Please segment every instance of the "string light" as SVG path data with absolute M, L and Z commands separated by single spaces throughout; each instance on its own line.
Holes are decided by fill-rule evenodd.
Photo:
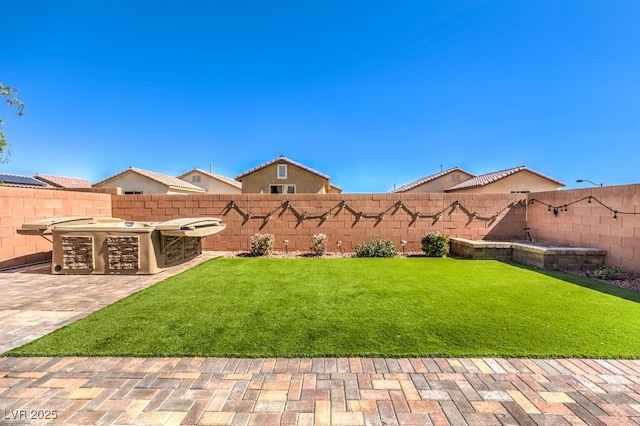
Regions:
M 569 206 L 579 203 L 586 200 L 588 204 L 592 204 L 592 200 L 606 209 L 610 211 L 613 215 L 614 220 L 618 218 L 618 215 L 640 215 L 640 212 L 631 212 L 614 210 L 614 208 L 604 203 L 594 196 L 592 195 L 578 199 L 566 204 L 558 206 L 551 205 L 536 199 L 532 199 L 531 201 L 536 201 L 540 204 L 547 206 L 549 212 L 553 212 L 554 215 L 557 216 L 559 211 L 567 212 Z

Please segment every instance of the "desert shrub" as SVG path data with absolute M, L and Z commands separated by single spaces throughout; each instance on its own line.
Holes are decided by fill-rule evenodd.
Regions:
M 396 255 L 396 250 L 395 246 L 392 241 L 387 238 L 378 238 L 370 242 L 362 242 L 357 245 L 355 249 L 357 257 L 392 257 Z
M 421 241 L 422 245 L 422 249 L 426 256 L 433 257 L 442 257 L 446 256 L 449 252 L 449 239 L 448 235 L 437 232 L 430 232 L 423 237 Z
M 310 248 L 313 254 L 317 256 L 321 256 L 325 254 L 327 249 L 327 236 L 323 232 L 318 234 L 314 234 L 312 238 Z
M 255 233 L 251 238 L 251 243 L 250 254 L 253 256 L 262 256 L 269 255 L 273 251 L 275 240 L 274 236 L 270 234 L 265 234 Z
M 594 273 L 595 278 L 606 281 L 618 280 L 622 280 L 627 278 L 629 274 L 619 267 L 614 267 L 600 266 Z

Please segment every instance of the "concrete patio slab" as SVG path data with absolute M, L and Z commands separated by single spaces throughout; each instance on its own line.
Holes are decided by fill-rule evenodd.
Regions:
M 0 290 L 2 294 L 0 301 L 0 353 L 22 345 L 117 301 L 167 278 L 220 255 L 220 252 L 204 252 L 199 257 L 154 275 L 50 275 L 50 263 L 0 272 Z

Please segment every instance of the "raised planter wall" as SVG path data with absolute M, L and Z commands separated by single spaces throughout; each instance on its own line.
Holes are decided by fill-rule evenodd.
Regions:
M 603 265 L 606 254 L 606 250 L 591 248 L 547 247 L 537 246 L 525 243 L 513 242 L 501 242 L 497 243 L 485 241 L 475 241 L 459 238 L 452 238 L 450 241 L 451 253 L 461 258 L 470 259 L 512 261 L 544 269 L 559 270 L 579 270 L 584 268 L 591 269 Z
M 499 242 L 477 241 L 460 238 L 450 238 L 450 249 L 451 253 L 458 257 L 465 259 L 484 260 L 496 260 L 507 261 L 512 260 L 512 243 L 506 242 Z

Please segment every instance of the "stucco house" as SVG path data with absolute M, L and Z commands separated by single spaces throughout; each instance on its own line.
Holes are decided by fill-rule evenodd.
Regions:
M 457 167 L 454 167 L 422 178 L 410 183 L 397 188 L 392 191 L 394 193 L 439 193 L 443 192 L 450 187 L 459 183 L 475 177 L 476 176 Z
M 553 191 L 557 190 L 565 186 L 563 183 L 523 166 L 520 166 L 512 168 L 477 176 L 453 186 L 447 189 L 446 192 L 497 193 L 523 193 Z
M 183 180 L 205 189 L 207 193 L 224 194 L 237 194 L 242 193 L 242 183 L 236 180 L 197 168 L 195 168 L 177 177 Z
M 207 191 L 203 188 L 176 177 L 151 171 L 130 167 L 123 171 L 92 185 L 99 188 L 116 187 L 120 187 L 123 194 L 203 194 Z
M 398 193 L 432 193 L 451 192 L 494 193 L 524 193 L 550 191 L 557 190 L 565 186 L 563 183 L 523 166 L 507 169 L 476 176 L 457 167 L 446 170 L 423 178 L 402 186 L 391 192 Z
M 342 189 L 330 183 L 330 178 L 326 175 L 306 166 L 289 159 L 283 156 L 281 156 L 244 172 L 234 178 L 242 183 L 242 193 L 290 194 L 297 193 L 341 193 Z

